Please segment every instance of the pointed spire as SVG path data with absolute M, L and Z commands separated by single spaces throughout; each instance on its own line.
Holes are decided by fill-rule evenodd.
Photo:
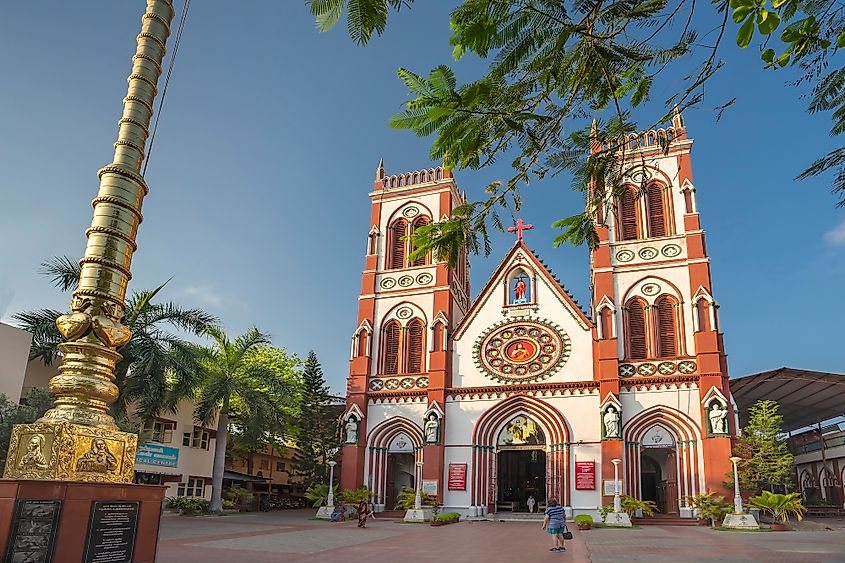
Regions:
M 377 182 L 385 178 L 384 164 L 383 157 L 381 157 L 375 174 L 375 179 Z
M 591 131 L 590 136 L 592 141 L 595 142 L 597 139 L 598 134 L 597 129 L 597 120 L 594 118 L 592 121 L 591 127 Z
M 672 123 L 673 127 L 677 130 L 681 130 L 685 128 L 683 117 L 680 110 L 677 104 L 673 108 L 673 112 Z

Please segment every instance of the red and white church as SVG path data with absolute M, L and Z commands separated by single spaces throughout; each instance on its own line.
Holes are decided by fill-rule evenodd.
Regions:
M 680 113 L 669 127 L 630 136 L 625 158 L 642 163 L 631 170 L 631 186 L 599 232 L 600 244 L 591 254 L 591 313 L 584 312 L 523 240 L 524 223 L 513 229 L 518 239 L 478 295 L 471 299 L 468 258 L 464 255 L 454 270 L 429 258 L 410 261 L 410 232 L 447 216 L 465 201 L 450 171 L 439 168 L 388 176 L 381 162 L 376 174 L 357 325 L 352 341 L 346 410 L 343 415 L 342 488 L 370 487 L 376 510 L 392 510 L 403 487 L 419 487 L 438 498 L 444 509 L 472 516 L 543 505 L 552 496 L 578 513 L 589 513 L 612 500 L 616 459 L 623 494 L 654 501 L 661 513 L 693 516 L 684 498 L 708 490 L 723 491 L 736 424 L 729 388 L 725 353 L 690 163 L 691 146 Z M 668 154 L 661 143 L 662 136 L 670 140 Z

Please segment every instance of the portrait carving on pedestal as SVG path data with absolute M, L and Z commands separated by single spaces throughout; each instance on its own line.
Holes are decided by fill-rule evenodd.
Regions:
M 715 399 L 709 404 L 708 420 L 709 418 L 710 431 L 712 435 L 728 435 L 727 422 L 727 417 L 728 411 L 726 406 L 719 399 Z
M 344 444 L 351 445 L 356 445 L 358 442 L 358 438 L 359 424 L 358 420 L 354 415 L 350 415 L 347 419 L 344 425 Z
M 617 439 L 621 438 L 621 415 L 616 406 L 608 405 L 605 409 L 602 419 L 603 427 L 603 437 L 606 439 Z

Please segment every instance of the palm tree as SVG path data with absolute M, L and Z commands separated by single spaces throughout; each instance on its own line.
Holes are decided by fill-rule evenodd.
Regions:
M 131 340 L 119 349 L 122 357 L 116 368 L 116 382 L 121 396 L 112 408 L 114 415 L 127 414 L 129 404 L 133 407 L 133 413 L 147 422 L 165 410 L 174 411 L 180 398 L 190 395 L 195 386 L 196 362 L 195 346 L 180 336 L 180 332 L 200 336 L 207 329 L 218 324 L 217 318 L 199 309 L 185 309 L 172 302 L 154 303 L 154 299 L 165 286 L 167 282 L 152 290 L 134 291 L 127 301 L 123 322 L 131 331 Z M 55 325 L 56 318 L 65 313 L 50 309 L 20 312 L 12 317 L 24 329 L 34 334 L 29 357 L 50 366 L 59 355 L 58 346 L 63 340 Z M 51 277 L 54 285 L 62 291 L 75 289 L 80 273 L 79 265 L 67 257 L 56 257 L 42 263 L 41 273 Z
M 212 477 L 212 496 L 210 510 L 215 513 L 222 510 L 222 486 L 226 449 L 230 424 L 237 426 L 240 432 L 252 436 L 258 433 L 268 433 L 268 440 L 275 437 L 269 435 L 283 428 L 293 416 L 297 398 L 298 379 L 294 369 L 299 363 L 295 357 L 289 357 L 284 350 L 271 347 L 269 336 L 253 327 L 232 342 L 221 328 L 211 327 L 204 332 L 212 341 L 212 346 L 199 349 L 199 364 L 195 419 L 204 426 L 210 426 L 217 417 L 216 439 Z

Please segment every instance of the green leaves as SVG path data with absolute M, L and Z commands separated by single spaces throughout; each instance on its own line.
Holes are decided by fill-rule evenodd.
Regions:
M 347 27 L 350 37 L 360 45 L 365 45 L 371 39 L 373 32 L 381 36 L 386 28 L 388 14 L 391 8 L 397 12 L 404 6 L 410 6 L 414 0 L 306 0 L 306 4 L 314 16 L 318 30 L 324 32 L 334 27 L 338 23 L 345 7 L 347 11 Z

